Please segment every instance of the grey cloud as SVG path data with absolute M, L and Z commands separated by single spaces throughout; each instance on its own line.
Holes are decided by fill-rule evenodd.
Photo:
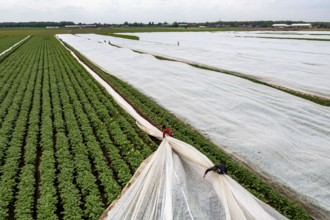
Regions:
M 2 3 L 0 11 L 0 21 L 29 21 L 33 20 L 38 21 L 52 20 L 56 21 L 67 20 L 88 23 L 94 22 L 121 23 L 125 21 L 135 22 L 147 22 L 151 21 L 158 22 L 189 21 L 193 22 L 204 21 L 215 21 L 220 18 L 223 20 L 295 20 L 318 21 L 330 21 L 330 1 L 326 0 L 256 0 L 207 0 L 203 1 L 193 0 L 120 0 L 96 0 L 92 1 L 82 0 L 51 0 L 11 0 Z

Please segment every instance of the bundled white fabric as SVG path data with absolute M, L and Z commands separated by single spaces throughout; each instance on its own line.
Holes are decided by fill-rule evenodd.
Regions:
M 235 219 L 239 220 L 250 219 L 287 219 L 273 209 L 260 201 L 227 175 L 221 175 L 211 172 L 203 180 L 203 175 L 206 168 L 213 166 L 211 161 L 193 147 L 183 142 L 171 137 L 166 137 L 162 142 L 158 149 L 142 164 L 117 200 L 112 203 L 102 216 L 101 219 L 115 220 L 119 219 L 123 220 L 140 219 L 213 219 Z
M 161 143 L 157 150 L 142 163 L 130 181 L 119 196 L 108 208 L 99 219 L 127 220 L 140 219 L 208 219 L 213 220 L 218 219 L 231 220 L 260 219 L 264 220 L 273 219 L 287 219 L 270 207 L 259 200 L 227 175 L 221 175 L 211 172 L 203 179 L 204 170 L 214 165 L 207 157 L 190 145 L 174 138 L 166 136 Z M 147 133 L 159 139 L 162 139 L 162 132 L 152 125 L 138 114 L 128 103 L 94 72 L 84 64 L 71 52 L 72 54 L 109 93 L 137 122 L 138 126 Z

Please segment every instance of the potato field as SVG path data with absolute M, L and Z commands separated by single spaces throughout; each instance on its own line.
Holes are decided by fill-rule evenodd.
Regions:
M 0 186 L 0 219 L 96 219 L 118 194 L 140 164 L 157 146 L 150 138 L 139 130 L 132 119 L 121 110 L 103 90 L 74 59 L 66 49 L 53 37 L 40 37 L 33 37 L 25 42 L 16 50 L 0 62 Z

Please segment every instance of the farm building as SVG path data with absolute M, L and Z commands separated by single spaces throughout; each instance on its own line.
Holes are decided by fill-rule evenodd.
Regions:
M 297 23 L 295 24 L 273 24 L 272 27 L 275 28 L 312 28 L 312 24 L 308 23 Z
M 65 25 L 65 28 L 96 28 L 97 26 L 98 25 L 90 24 L 84 24 L 82 25 Z
M 298 23 L 296 24 L 291 24 L 291 27 L 298 28 L 312 28 L 312 24 L 308 23 Z
M 182 27 L 187 28 L 188 26 L 188 24 L 183 23 L 178 25 L 180 27 Z
M 284 24 L 273 24 L 272 27 L 277 28 L 281 28 L 290 27 L 290 25 Z

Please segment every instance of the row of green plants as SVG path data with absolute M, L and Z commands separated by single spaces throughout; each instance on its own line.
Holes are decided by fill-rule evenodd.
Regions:
M 25 64 L 27 68 L 22 68 L 20 72 L 16 73 L 22 78 L 17 91 L 1 125 L 1 135 L 2 139 L 0 144 L 1 148 L 0 150 L 2 157 L 1 156 L 0 177 L 0 219 L 6 219 L 9 217 L 9 213 L 13 208 L 13 202 L 16 192 L 18 176 L 22 162 L 25 158 L 22 154 L 23 151 L 22 146 L 33 142 L 33 137 L 27 136 L 27 129 L 29 120 L 33 120 L 30 114 L 31 110 L 37 72 L 32 70 L 36 69 L 33 63 L 38 57 L 28 57 Z M 22 50 L 23 54 L 32 48 L 23 47 Z M 39 48 L 33 48 L 32 51 L 39 52 Z M 23 175 L 21 179 L 25 180 Z
M 18 108 L 21 104 L 26 87 L 29 75 L 19 76 L 26 71 L 27 71 L 29 59 L 28 58 L 31 51 L 25 50 L 21 58 L 14 57 L 17 61 L 26 66 L 23 68 L 11 66 L 8 68 L 2 68 L 3 66 L 7 66 L 8 62 L 0 65 L 0 104 L 1 102 L 0 109 L 0 166 L 3 165 L 4 161 L 5 152 L 9 144 L 10 139 L 17 117 L 19 110 Z
M 23 39 L 23 38 L 27 36 L 18 35 L 14 36 L 9 35 L 1 36 L 0 34 L 0 54 L 4 51 L 11 47 L 12 46 L 16 43 Z
M 97 183 L 97 179 L 95 175 L 93 175 L 93 165 L 91 162 L 87 146 L 84 142 L 83 136 L 81 133 L 80 128 L 76 114 L 73 108 L 73 100 L 70 99 L 68 85 L 64 82 L 63 75 L 67 73 L 60 74 L 62 70 L 58 65 L 55 69 L 55 77 L 58 84 L 58 94 L 60 98 L 61 104 L 62 116 L 64 123 L 64 134 L 68 139 L 68 150 L 72 157 L 71 161 L 74 161 L 74 181 L 76 182 L 76 186 L 80 193 L 78 194 L 81 204 L 82 215 L 91 218 L 96 217 L 101 210 L 104 204 L 101 201 L 100 192 Z M 67 205 L 63 200 L 63 206 Z M 66 207 L 70 209 L 70 206 Z M 69 218 L 69 214 L 68 216 L 65 218 Z M 57 133 L 59 136 L 60 132 Z
M 80 144 L 85 144 L 86 146 L 85 156 L 92 158 L 93 163 L 91 163 L 89 167 L 96 170 L 96 180 L 98 179 L 103 187 L 101 192 L 98 192 L 100 198 L 102 196 L 103 201 L 102 202 L 98 199 L 97 203 L 99 204 L 97 212 L 94 212 L 94 210 L 90 210 L 90 213 L 85 213 L 92 216 L 97 219 L 97 215 L 101 212 L 103 205 L 108 202 L 108 198 L 112 198 L 114 194 L 118 193 L 119 189 L 118 184 L 114 178 L 112 170 L 107 162 L 107 155 L 105 157 L 103 152 L 92 128 L 89 120 L 87 115 L 83 110 L 83 102 L 86 102 L 86 100 L 80 100 L 77 94 L 84 96 L 85 91 L 76 91 L 72 82 L 70 78 L 78 72 L 71 71 L 74 67 L 67 64 L 67 60 L 63 57 L 63 54 L 62 54 L 56 58 L 66 63 L 60 66 L 61 70 L 59 71 L 67 74 L 62 75 L 62 80 L 66 89 L 66 95 L 68 99 L 67 102 L 71 100 L 73 109 L 76 113 L 76 124 L 80 130 L 81 140 L 86 140 Z M 93 109 L 87 113 L 95 118 L 95 112 Z M 89 207 L 87 203 L 85 211 L 89 210 L 92 206 Z M 88 195 L 86 191 L 85 195 L 87 199 Z M 92 169 L 90 173 L 93 173 Z M 89 202 L 88 200 L 85 202 Z M 109 136 L 108 139 L 109 142 Z M 97 184 L 96 187 L 97 190 Z
M 110 204 L 120 192 L 123 187 L 129 180 L 136 169 L 140 164 L 152 151 L 145 142 L 152 143 L 148 136 L 142 133 L 135 132 L 139 130 L 136 125 L 125 120 L 128 115 L 120 109 L 120 108 L 97 83 L 74 59 L 68 51 L 63 51 L 63 46 L 58 46 L 53 49 L 58 51 L 53 54 L 57 54 L 56 59 L 63 65 L 59 65 L 61 73 L 66 73 L 62 75 L 63 81 L 68 92 L 68 96 L 73 104 L 73 108 L 76 113 L 77 122 L 80 127 L 82 138 L 88 147 L 88 154 L 94 163 L 93 165 L 97 171 L 96 175 L 98 178 L 103 189 L 101 190 L 106 204 Z
M 0 64 L 8 57 L 15 52 L 15 51 L 29 40 L 29 38 L 21 42 L 15 46 L 13 45 L 19 41 L 12 42 L 12 40 L 8 41 L 10 42 L 5 42 L 4 45 L 4 50 L 9 49 L 11 47 L 12 47 L 11 49 L 5 52 L 3 51 L 0 52 L 3 53 L 0 57 Z M 13 38 L 13 39 L 17 40 L 21 40 L 19 39 Z
M 13 54 L 11 60 L 7 60 L 7 62 L 1 63 L 1 59 L 0 61 L 1 65 L 0 66 L 0 102 L 2 103 L 0 107 L 0 125 L 2 121 L 4 116 L 3 117 L 3 112 L 6 112 L 8 107 L 9 107 L 15 96 L 16 89 L 20 84 L 20 80 L 23 78 L 16 74 L 27 70 L 26 69 L 28 60 L 29 57 L 32 52 L 31 50 L 27 50 L 25 49 L 22 55 L 23 56 L 17 56 L 17 54 Z M 23 65 L 25 67 L 22 69 Z M 15 63 L 16 65 L 13 64 Z M 20 79 L 15 79 L 18 78 Z
M 22 57 L 18 57 L 14 56 L 14 58 L 24 66 L 24 68 L 15 66 L 11 66 L 8 68 L 3 68 L 1 67 L 13 64 L 12 62 L 7 62 L 1 65 L 0 66 L 0 86 L 1 84 L 0 93 L 0 103 L 1 101 L 0 110 L 0 168 L 4 162 L 4 158 L 6 150 L 9 145 L 10 138 L 15 127 L 15 123 L 17 119 L 19 113 L 19 109 L 22 103 L 30 75 L 22 75 L 29 70 L 28 69 L 32 67 L 31 60 L 34 61 L 34 58 L 29 58 L 31 54 L 31 50 L 25 48 L 22 52 Z
M 51 98 L 49 80 L 49 69 L 47 63 L 48 59 L 52 59 L 47 56 L 47 47 L 49 43 L 42 41 L 44 47 L 42 52 L 43 56 L 42 63 L 39 63 L 39 67 L 42 71 L 42 87 L 41 91 L 42 97 L 41 120 L 40 135 L 40 146 L 38 150 L 40 155 L 39 159 L 38 170 L 37 170 L 39 178 L 38 181 L 37 219 L 57 219 L 57 216 L 53 213 L 56 213 L 58 200 L 57 189 L 55 188 L 56 170 L 56 165 L 54 144 L 53 137 L 52 113 Z
M 26 140 L 26 144 L 24 148 L 23 158 L 20 159 L 25 162 L 23 164 L 21 161 L 22 166 L 20 174 L 20 180 L 17 186 L 17 190 L 15 206 L 15 210 L 14 212 L 16 219 L 20 220 L 29 219 L 33 219 L 34 215 L 34 198 L 36 190 L 35 186 L 37 181 L 35 177 L 36 171 L 36 166 L 37 152 L 39 144 L 39 138 L 41 118 L 40 116 L 41 112 L 41 99 L 42 77 L 42 72 L 40 66 L 40 64 L 43 58 L 42 55 L 42 50 L 41 48 L 36 52 L 41 55 L 34 62 L 38 63 L 38 66 L 35 66 L 32 70 L 36 72 L 37 74 L 35 81 L 35 86 L 33 96 L 32 106 L 31 108 L 28 128 Z M 34 68 L 38 67 L 38 69 Z
M 57 65 L 54 65 L 54 62 L 48 62 L 50 82 L 50 88 L 52 96 L 52 107 L 54 120 L 53 121 L 53 125 L 55 136 L 55 142 L 56 156 L 58 163 L 58 171 L 57 177 L 59 196 L 62 206 L 62 212 L 61 214 L 63 219 L 82 219 L 84 215 L 83 212 L 80 190 L 74 182 L 76 178 L 75 174 L 77 173 L 75 163 L 72 162 L 75 158 L 70 147 L 69 140 L 67 133 L 67 129 L 63 115 L 63 111 L 68 111 L 69 117 L 74 117 L 70 113 L 69 100 L 67 99 L 67 93 L 63 94 L 65 91 L 64 85 L 59 82 L 55 73 L 58 69 Z M 46 55 L 50 56 L 52 50 L 48 50 Z M 84 165 L 79 163 L 79 164 L 82 170 Z M 95 191 L 96 186 L 90 189 Z M 61 99 L 62 95 L 66 99 Z M 62 92 L 60 93 L 60 88 Z M 82 185 L 86 187 L 89 186 Z
M 67 45 L 70 49 L 74 51 L 78 57 L 101 77 L 106 81 L 147 119 L 159 128 L 164 124 L 171 127 L 176 137 L 194 146 L 213 161 L 215 163 L 225 163 L 229 170 L 229 175 L 237 181 L 257 197 L 273 207 L 286 216 L 291 219 L 310 219 L 308 212 L 299 204 L 284 195 L 267 183 L 258 175 L 239 162 L 234 158 L 226 153 L 217 146 L 204 137 L 198 132 L 167 111 L 130 85 L 122 81 L 116 77 L 103 71 L 92 63 L 77 51 L 73 48 Z
M 97 219 L 103 211 L 119 194 L 143 160 L 151 154 L 158 145 L 138 128 L 133 119 L 117 105 L 113 99 L 98 84 L 89 74 L 53 36 L 34 36 L 3 60 L 0 64 L 0 93 L 0 185 L 0 219 Z

